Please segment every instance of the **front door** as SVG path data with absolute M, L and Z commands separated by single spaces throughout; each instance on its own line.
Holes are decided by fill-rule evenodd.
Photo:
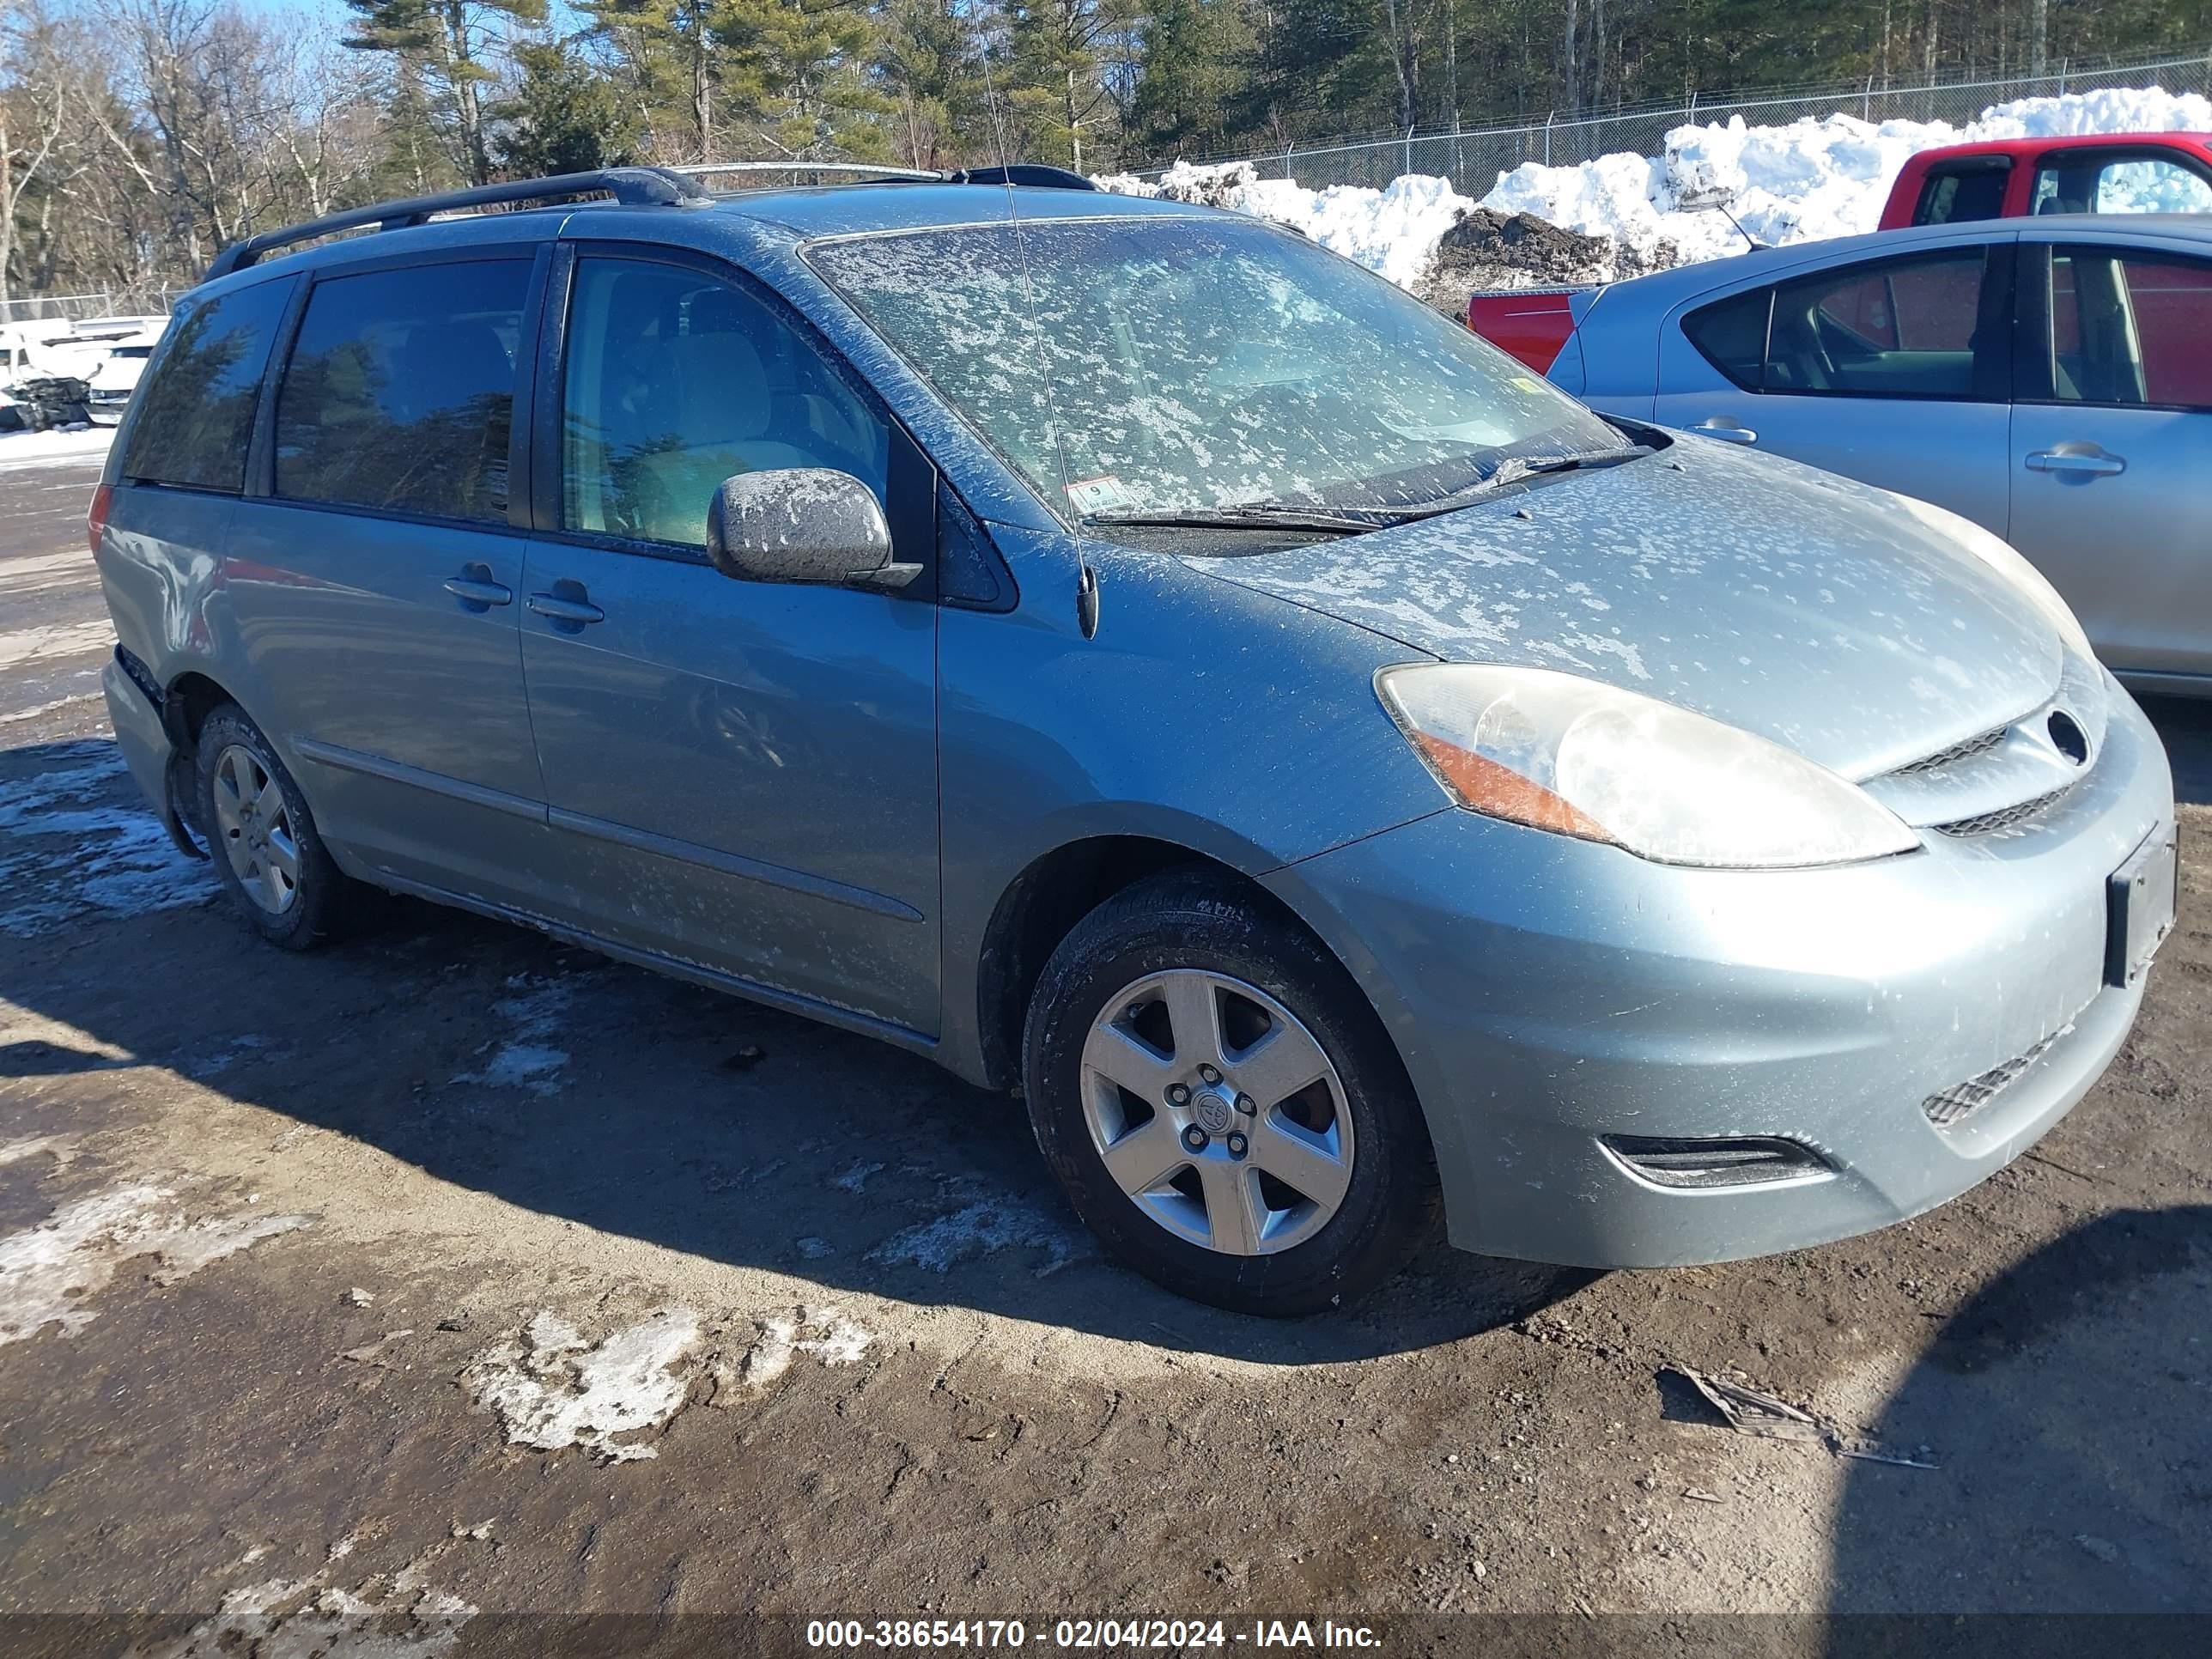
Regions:
M 2212 261 L 2138 248 L 2082 244 L 2030 250 L 2033 285 L 2023 283 L 2023 392 L 2014 414 L 2011 443 L 2012 541 L 2049 577 L 2074 609 L 2103 659 L 2116 671 L 2212 675 Z
M 508 525 L 510 426 L 534 268 L 528 252 L 326 276 L 313 283 L 276 392 L 271 495 L 243 504 L 227 574 L 227 593 L 252 662 L 283 726 L 270 735 L 286 748 L 326 839 L 376 871 L 489 902 L 538 908 L 545 807 L 523 684 L 518 621 L 526 533 Z
M 2010 388 L 2009 240 L 1847 265 L 1739 294 L 1694 310 L 1662 332 L 1656 422 L 1759 448 L 1942 506 L 2004 535 L 2008 512 L 2005 462 Z
M 702 554 L 708 501 L 725 477 L 748 471 L 827 465 L 860 476 L 888 503 L 900 559 L 930 563 L 911 526 L 931 521 L 905 494 L 927 491 L 927 467 L 800 322 L 764 294 L 716 269 L 585 250 L 567 280 L 566 325 L 544 390 L 558 404 L 558 452 L 557 528 L 531 544 L 522 592 L 522 648 L 536 737 L 570 908 L 584 926 L 615 942 L 744 981 L 768 993 L 931 1036 L 937 1031 L 939 855 L 934 607 L 927 580 L 902 594 L 736 581 L 716 572 Z

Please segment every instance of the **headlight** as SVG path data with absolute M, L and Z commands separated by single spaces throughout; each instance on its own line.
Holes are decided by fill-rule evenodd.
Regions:
M 1843 863 L 1905 852 L 1920 844 L 1913 831 L 1854 785 L 1780 745 L 1669 704 L 1563 672 L 1524 668 L 1449 664 L 1387 668 L 1376 677 L 1380 698 L 1448 794 L 1465 809 L 1550 831 L 1613 844 L 1656 862 L 1730 868 L 1786 868 Z
M 2005 541 L 1972 520 L 1942 507 L 1894 492 L 1886 492 L 1924 526 L 1938 531 L 1978 557 L 2025 597 L 2052 623 L 2069 651 L 2092 663 L 2096 660 L 2089 641 L 2070 607 L 2043 574 Z

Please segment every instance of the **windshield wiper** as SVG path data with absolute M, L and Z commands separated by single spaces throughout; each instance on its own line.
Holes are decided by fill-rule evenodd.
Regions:
M 1083 524 L 1119 527 L 1244 528 L 1260 530 L 1297 530 L 1352 534 L 1382 528 L 1405 521 L 1407 514 L 1391 510 L 1335 509 L 1281 504 L 1254 504 L 1231 507 L 1104 512 L 1084 515 Z
M 1655 453 L 1651 447 L 1635 445 L 1536 459 L 1509 455 L 1484 477 L 1436 500 L 1407 508 L 1399 516 L 1408 520 L 1425 518 L 1455 510 L 1486 495 L 1534 477 L 1617 465 Z

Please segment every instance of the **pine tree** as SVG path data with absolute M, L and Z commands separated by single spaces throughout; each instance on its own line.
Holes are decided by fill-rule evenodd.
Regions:
M 1066 162 L 1079 172 L 1085 169 L 1086 137 L 1092 140 L 1091 160 L 1097 160 L 1096 137 L 1116 113 L 1101 73 L 1103 51 L 1113 33 L 1126 27 L 1130 15 L 1127 0 L 1010 0 L 1006 12 L 1016 84 L 1011 100 L 1044 149 L 1041 158 Z
M 343 43 L 352 49 L 393 54 L 411 64 L 448 123 L 456 161 L 467 179 L 480 184 L 489 180 L 491 167 L 481 88 L 496 78 L 493 64 L 503 24 L 539 25 L 546 17 L 546 0 L 345 0 L 358 21 Z
M 500 128 L 494 141 L 502 168 L 517 177 L 545 176 L 628 164 L 635 160 L 640 140 L 637 118 L 605 70 L 557 41 L 523 44 L 514 54 L 521 76 L 514 95 L 493 110 Z

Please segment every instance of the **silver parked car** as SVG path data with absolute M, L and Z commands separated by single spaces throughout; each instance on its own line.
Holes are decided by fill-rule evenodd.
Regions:
M 2057 586 L 2107 665 L 2137 689 L 2212 696 L 2212 216 L 2067 216 L 1926 227 L 1763 251 L 1620 283 L 1575 301 L 1581 317 L 1553 375 L 1594 406 L 1784 455 L 1946 507 L 2009 541 Z
M 1291 234 L 1232 215 L 1052 186 L 913 179 L 702 198 L 671 174 L 632 169 L 381 206 L 241 246 L 184 304 L 129 413 L 93 512 L 92 538 L 120 641 L 106 691 L 133 774 L 182 845 L 207 848 L 246 923 L 279 946 L 317 943 L 378 888 L 459 905 L 925 1053 L 976 1085 L 1020 1091 L 1068 1200 L 1120 1258 L 1189 1296 L 1270 1315 L 1325 1309 L 1389 1275 L 1443 1216 L 1463 1249 L 1596 1267 L 1714 1261 L 1856 1234 L 1941 1204 L 2016 1157 L 2083 1096 L 2126 1037 L 2174 905 L 2172 782 L 2160 744 L 2048 583 L 1994 536 L 1944 511 L 1729 445 L 1598 416 L 1393 287 Z M 458 210 L 526 197 L 557 205 L 470 216 Z

